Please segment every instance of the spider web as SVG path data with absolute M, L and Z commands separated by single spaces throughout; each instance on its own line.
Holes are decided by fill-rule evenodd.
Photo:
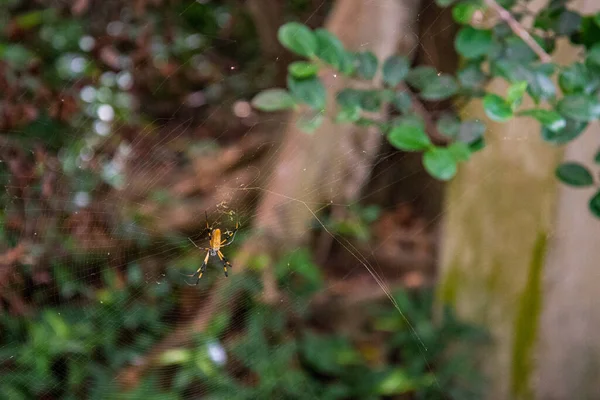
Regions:
M 239 220 L 241 226 L 234 243 L 222 251 L 231 263 L 230 278 L 226 281 L 217 257 L 212 257 L 199 285 L 189 289 L 188 284 L 196 280 L 185 276 L 197 270 L 206 254 L 191 246 L 190 238 L 200 247 L 208 247 L 207 238 L 199 236 L 199 230 L 170 232 L 156 226 L 168 226 L 178 214 L 172 208 L 195 209 L 189 204 L 206 204 L 197 198 L 210 198 L 204 193 L 188 193 L 173 202 L 168 193 L 186 193 L 179 186 L 185 179 L 169 183 L 170 179 L 182 171 L 188 179 L 203 179 L 195 171 L 195 163 L 218 153 L 227 131 L 215 132 L 209 139 L 200 141 L 188 136 L 192 123 L 188 119 L 172 127 L 169 121 L 152 121 L 130 141 L 121 138 L 114 143 L 117 132 L 110 131 L 114 110 L 100 106 L 96 115 L 80 122 L 82 131 L 95 130 L 81 141 L 73 136 L 73 142 L 80 146 L 75 159 L 69 154 L 61 154 L 61 167 L 55 170 L 58 194 L 46 202 L 40 201 L 36 187 L 5 204 L 5 215 L 13 208 L 24 207 L 27 226 L 16 242 L 27 244 L 20 261 L 33 279 L 24 285 L 44 298 L 51 298 L 55 304 L 30 318 L 47 328 L 34 330 L 32 323 L 23 332 L 31 352 L 15 355 L 14 350 L 22 337 L 7 335 L 0 350 L 0 361 L 12 372 L 18 372 L 19 364 L 8 361 L 18 357 L 20 363 L 32 365 L 48 348 L 43 342 L 59 347 L 66 343 L 99 346 L 101 335 L 122 330 L 141 331 L 147 336 L 143 344 L 128 336 L 114 339 L 124 358 L 97 374 L 104 379 L 90 391 L 97 398 L 104 398 L 120 388 L 120 380 L 129 367 L 145 362 L 144 356 L 176 331 L 182 320 L 188 322 L 199 317 L 209 320 L 204 330 L 216 329 L 218 315 L 209 315 L 202 305 L 218 284 L 224 294 L 233 292 L 236 288 L 259 294 L 265 289 L 260 279 L 247 279 L 237 271 L 253 267 L 236 265 L 237 251 L 254 235 L 252 221 L 257 215 L 254 201 L 238 206 L 233 204 L 242 191 L 258 198 L 268 195 L 281 197 L 312 214 L 315 226 L 306 226 L 307 232 L 316 230 L 333 241 L 347 263 L 344 276 L 333 279 L 325 278 L 326 291 L 354 280 L 364 281 L 365 272 L 410 327 L 415 345 L 428 363 L 427 347 L 392 295 L 389 280 L 377 260 L 378 252 L 394 234 L 389 233 L 377 242 L 369 241 L 359 248 L 355 241 L 334 232 L 327 212 L 332 206 L 345 209 L 368 198 L 370 193 L 348 204 L 312 203 L 268 190 L 268 179 L 277 167 L 277 154 L 281 148 L 281 140 L 267 140 L 263 145 L 269 148 L 258 169 L 255 165 L 236 167 L 239 172 L 253 177 L 247 182 L 233 185 L 238 178 L 209 176 L 214 182 L 207 184 L 217 195 L 211 198 L 208 211 L 209 224 L 231 231 Z M 220 385 L 218 376 L 225 380 L 234 358 L 226 342 L 217 337 L 232 337 L 244 330 L 256 333 L 248 316 L 232 314 L 226 327 L 214 337 L 204 332 L 188 333 L 194 344 L 167 349 L 142 375 L 157 380 L 158 386 L 168 386 L 169 375 L 193 354 L 198 369 L 217 376 L 204 387 L 185 392 L 185 397 L 207 396 Z M 107 189 L 92 192 L 67 186 L 75 169 L 84 171 L 97 163 Z M 396 152 L 383 149 L 374 159 L 372 181 L 403 162 Z M 246 138 L 252 135 L 261 127 L 255 124 L 256 115 L 247 111 L 248 103 L 232 103 L 231 119 L 247 120 Z M 68 356 L 64 362 L 74 367 L 86 364 L 95 349 L 75 348 L 65 351 Z M 264 357 L 288 350 L 277 345 L 274 352 L 268 347 L 254 351 L 257 365 L 265 362 Z M 189 148 L 185 161 L 169 159 L 169 146 Z M 205 218 L 201 211 L 184 216 L 191 221 L 187 226 L 203 227 Z M 226 294 L 215 299 L 217 314 L 232 307 Z M 292 300 L 277 305 L 284 314 L 294 313 Z M 95 154 L 107 154 L 103 149 L 111 140 L 112 154 L 104 160 L 95 159 Z M 73 225 L 47 222 L 58 215 L 67 216 Z M 412 233 L 416 235 L 432 227 L 441 214 Z M 61 281 L 60 286 L 69 288 L 60 294 L 48 283 L 52 280 Z M 295 297 L 288 286 L 279 285 L 278 289 L 288 299 Z M 314 399 L 320 394 L 293 381 L 299 391 L 308 390 Z M 50 394 L 65 383 L 59 377 L 49 389 Z M 161 316 L 155 320 L 146 309 L 155 306 Z M 56 233 L 63 239 L 71 235 L 76 238 L 72 243 L 56 241 Z M 105 324 L 95 333 L 85 330 L 100 323 Z M 194 345 L 204 349 L 196 353 L 185 352 Z M 135 80 L 135 74 L 120 75 L 122 80 Z M 398 175 L 390 186 L 411 176 Z M 283 280 L 291 280 L 296 272 L 289 270 Z M 302 247 L 289 249 L 291 254 L 301 253 Z M 81 97 L 85 99 L 90 88 L 82 88 Z M 87 312 L 85 303 L 101 312 Z M 153 326 L 144 332 L 143 325 L 150 320 Z M 212 108 L 212 113 L 221 112 L 225 105 Z M 332 163 L 343 163 L 345 155 L 341 155 Z M 393 206 L 383 206 L 382 212 L 392 212 Z M 186 304 L 176 304 L 173 292 Z M 129 284 L 136 289 L 122 296 Z M 7 379 L 21 379 L 18 375 L 7 375 Z M 267 125 L 280 120 L 262 120 Z M 141 391 L 128 398 L 142 397 Z M 69 250 L 52 252 L 62 246 Z M 85 187 L 85 179 L 75 180 Z M 49 225 L 60 232 L 47 231 Z M 88 342 L 77 336 L 94 338 Z M 151 214 L 153 222 L 144 221 Z M 242 299 L 242 306 L 252 300 Z M 49 271 L 44 265 L 54 266 Z

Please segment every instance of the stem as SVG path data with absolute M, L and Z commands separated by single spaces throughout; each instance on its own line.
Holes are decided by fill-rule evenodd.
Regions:
M 522 25 L 516 20 L 514 18 L 511 13 L 498 4 L 495 0 L 485 0 L 485 3 L 497 13 L 502 20 L 508 24 L 512 31 L 524 41 L 536 54 L 542 62 L 549 63 L 552 61 L 551 56 L 542 48 Z

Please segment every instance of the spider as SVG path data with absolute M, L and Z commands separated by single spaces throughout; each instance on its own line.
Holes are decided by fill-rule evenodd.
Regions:
M 193 245 L 200 250 L 207 251 L 207 253 L 201 266 L 193 275 L 187 275 L 192 277 L 199 273 L 196 283 L 193 286 L 197 285 L 206 269 L 208 262 L 210 256 L 218 256 L 223 265 L 225 277 L 228 277 L 228 272 L 227 267 L 231 268 L 232 266 L 223 254 L 220 249 L 233 243 L 234 239 L 239 227 L 239 220 L 236 224 L 236 228 L 232 231 L 227 230 L 223 232 L 218 228 L 214 228 L 209 225 L 207 213 L 205 211 L 206 223 L 206 230 L 208 231 L 209 247 L 200 247 L 193 242 L 191 238 L 188 238 Z M 221 239 L 222 235 L 228 236 L 224 240 Z

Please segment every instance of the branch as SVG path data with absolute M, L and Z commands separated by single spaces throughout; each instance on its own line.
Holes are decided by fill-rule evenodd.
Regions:
M 523 26 L 516 20 L 514 18 L 510 12 L 502 7 L 494 0 L 485 0 L 485 3 L 497 13 L 502 20 L 508 24 L 512 31 L 524 41 L 536 54 L 542 62 L 549 63 L 552 61 L 551 56 L 540 46 Z

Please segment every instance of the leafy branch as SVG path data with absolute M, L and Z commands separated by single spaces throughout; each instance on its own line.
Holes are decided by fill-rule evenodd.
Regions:
M 530 33 L 520 22 L 521 15 L 508 11 L 516 2 L 512 0 L 436 0 L 440 6 L 451 6 L 454 20 L 462 25 L 453 42 L 464 62 L 455 76 L 443 74 L 428 66 L 413 66 L 405 56 L 395 55 L 381 61 L 370 51 L 354 52 L 345 49 L 340 40 L 324 29 L 312 30 L 300 23 L 288 23 L 279 28 L 278 39 L 285 48 L 307 59 L 288 65 L 287 89 L 275 88 L 259 93 L 252 101 L 253 107 L 265 111 L 292 109 L 304 110 L 297 124 L 307 132 L 313 132 L 326 118 L 326 90 L 318 75 L 325 67 L 351 79 L 348 86 L 336 93 L 335 122 L 377 127 L 393 147 L 403 151 L 422 152 L 424 168 L 437 179 L 449 180 L 454 177 L 460 163 L 468 161 L 472 154 L 485 146 L 485 126 L 480 120 L 462 120 L 454 113 L 445 113 L 434 119 L 422 103 L 450 99 L 469 101 L 480 97 L 487 117 L 496 122 L 506 122 L 516 117 L 533 118 L 541 124 L 541 139 L 553 145 L 564 145 L 579 136 L 591 122 L 600 119 L 600 15 L 581 16 L 566 8 L 565 1 L 551 1 L 549 6 L 534 16 L 534 27 L 542 36 Z M 568 37 L 574 44 L 583 45 L 586 50 L 584 61 L 561 67 L 550 62 L 556 39 L 562 36 Z M 598 185 L 588 167 L 570 162 L 557 167 L 556 176 L 563 182 L 575 187 Z M 499 15 L 499 21 L 489 29 L 470 25 L 475 13 L 489 8 Z M 502 78 L 510 84 L 505 95 L 485 92 L 485 84 L 494 77 Z M 379 70 L 383 79 L 383 88 L 359 89 L 352 87 L 355 80 L 372 81 Z M 390 104 L 398 114 L 387 121 L 373 120 L 371 115 Z M 588 204 L 593 213 L 600 218 L 600 188 Z M 522 109 L 524 96 L 529 96 L 535 105 L 532 109 Z M 443 145 L 434 144 L 431 138 L 447 137 Z

